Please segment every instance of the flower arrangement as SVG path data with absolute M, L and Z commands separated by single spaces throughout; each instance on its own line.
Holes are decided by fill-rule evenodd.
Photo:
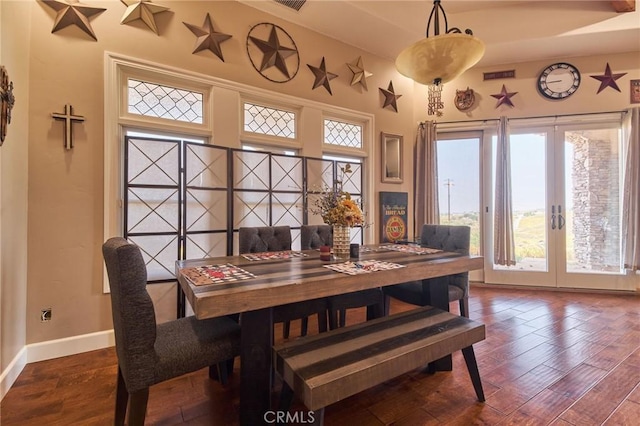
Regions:
M 321 215 L 324 223 L 331 225 L 340 225 L 352 227 L 364 225 L 364 216 L 359 205 L 351 196 L 348 192 L 340 190 L 334 190 L 326 187 L 313 202 L 310 207 L 310 211 L 314 214 Z

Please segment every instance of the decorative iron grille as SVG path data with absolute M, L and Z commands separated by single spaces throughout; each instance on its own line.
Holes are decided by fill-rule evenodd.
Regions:
M 338 180 L 353 196 L 362 197 L 363 164 L 226 148 L 181 140 L 146 137 L 125 136 L 124 195 L 124 237 L 140 246 L 148 269 L 149 284 L 175 282 L 174 266 L 177 259 L 204 258 L 237 254 L 237 236 L 239 227 L 252 226 L 290 226 L 292 233 L 292 249 L 299 249 L 299 231 L 302 224 L 323 222 L 309 213 L 306 205 L 319 193 L 314 188 L 330 187 Z M 178 317 L 185 314 L 184 298 L 178 286 Z M 362 243 L 362 230 L 356 227 L 352 231 L 352 241 Z M 347 163 L 352 171 L 347 175 L 341 173 Z

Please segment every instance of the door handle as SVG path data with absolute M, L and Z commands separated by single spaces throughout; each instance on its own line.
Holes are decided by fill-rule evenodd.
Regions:
M 555 205 L 552 205 L 551 224 L 551 229 L 554 230 L 555 230 L 556 226 L 555 219 L 556 219 L 555 210 Z
M 562 215 L 562 209 L 560 204 L 558 207 L 558 229 L 560 230 L 564 227 L 565 221 L 564 217 Z

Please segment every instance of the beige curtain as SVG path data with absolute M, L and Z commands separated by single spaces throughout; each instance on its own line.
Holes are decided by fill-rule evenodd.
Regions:
M 501 117 L 499 121 L 496 160 L 495 199 L 494 228 L 494 263 L 500 265 L 516 265 L 513 229 L 511 185 L 511 174 L 508 121 L 505 117 Z
M 627 115 L 624 125 L 626 140 L 626 154 L 625 175 L 623 191 L 623 219 L 622 240 L 624 267 L 633 271 L 640 271 L 640 107 L 635 107 Z
M 416 142 L 414 148 L 414 236 L 419 236 L 423 224 L 439 224 L 438 187 L 437 179 L 436 124 L 434 121 L 428 121 L 419 125 L 417 131 Z

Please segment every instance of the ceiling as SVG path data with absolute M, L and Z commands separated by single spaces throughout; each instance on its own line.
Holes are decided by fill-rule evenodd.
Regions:
M 446 13 L 449 29 L 456 27 L 463 31 L 468 28 L 486 44 L 486 52 L 478 67 L 546 59 L 561 59 L 610 53 L 640 52 L 640 11 L 632 0 L 549 1 L 545 0 L 483 1 L 442 0 L 441 4 Z M 402 49 L 425 37 L 427 21 L 433 5 L 430 0 L 309 0 L 297 11 L 271 0 L 239 0 L 240 2 L 385 58 L 394 59 Z M 616 12 L 630 8 L 636 9 L 631 12 Z M 442 22 L 440 32 L 444 32 Z

